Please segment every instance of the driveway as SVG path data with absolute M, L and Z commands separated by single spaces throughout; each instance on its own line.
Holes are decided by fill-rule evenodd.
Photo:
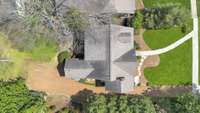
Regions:
M 35 62 L 32 62 L 30 65 L 26 82 L 29 88 L 29 89 L 46 92 L 47 94 L 52 95 L 63 95 L 68 97 L 75 94 L 84 89 L 92 90 L 93 91 L 97 93 L 106 93 L 105 88 L 101 87 L 96 87 L 84 84 L 62 77 L 58 74 L 56 66 L 52 64 L 47 64 Z

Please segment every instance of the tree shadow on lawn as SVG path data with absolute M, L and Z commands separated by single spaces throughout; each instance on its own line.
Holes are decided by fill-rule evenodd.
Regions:
M 160 97 L 166 97 L 164 96 L 172 97 L 176 96 L 180 94 L 191 92 L 192 92 L 192 87 L 188 85 L 189 86 L 167 86 L 152 88 L 150 88 L 143 94 L 147 96 Z

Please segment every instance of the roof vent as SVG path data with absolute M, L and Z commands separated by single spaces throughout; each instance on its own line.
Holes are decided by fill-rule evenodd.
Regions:
M 128 43 L 132 40 L 130 40 L 132 35 L 131 34 L 130 32 L 122 32 L 124 33 L 120 33 L 118 36 L 118 41 L 121 43 Z
M 125 79 L 125 77 L 117 77 L 116 80 L 120 81 L 124 81 Z

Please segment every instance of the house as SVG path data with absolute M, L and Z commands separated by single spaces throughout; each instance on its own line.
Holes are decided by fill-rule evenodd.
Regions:
M 105 88 L 110 91 L 118 93 L 123 93 L 131 91 L 139 82 L 139 78 L 137 75 L 137 68 L 138 64 L 136 59 L 134 47 L 134 30 L 133 28 L 117 25 L 113 25 L 112 23 L 106 24 L 101 24 L 97 22 L 94 22 L 96 20 L 91 20 L 93 23 L 85 30 L 84 35 L 84 58 L 80 60 L 81 59 L 73 59 L 65 61 L 65 76 L 72 79 L 77 80 L 89 78 L 101 81 L 105 83 Z M 84 0 L 90 2 L 86 3 L 78 7 L 76 3 L 72 5 L 68 2 L 72 6 L 80 8 L 82 11 L 94 13 L 111 13 L 108 11 L 112 11 L 112 14 L 120 13 L 120 14 L 124 13 L 125 14 L 134 13 L 134 0 L 101 0 L 102 4 L 98 4 L 97 0 Z M 96 7 L 100 6 L 102 7 L 93 12 L 95 10 L 87 9 L 91 7 L 89 3 L 92 2 L 92 7 Z M 78 2 L 82 2 L 80 0 L 74 0 Z M 103 3 L 107 2 L 107 4 L 103 4 Z

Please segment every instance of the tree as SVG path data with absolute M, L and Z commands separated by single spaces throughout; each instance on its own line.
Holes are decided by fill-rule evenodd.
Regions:
M 69 8 L 67 12 L 66 13 L 65 18 L 64 16 L 65 20 L 66 21 L 64 21 L 72 32 L 78 31 L 82 31 L 88 26 L 89 22 L 87 20 L 85 15 L 81 13 L 78 9 L 74 8 Z
M 141 11 L 136 11 L 135 14 L 134 19 L 132 21 L 132 27 L 136 28 L 134 29 L 138 29 L 142 28 L 143 18 L 143 13 L 142 15 Z
M 107 104 L 106 102 L 107 108 L 107 113 L 116 113 L 117 111 L 117 97 L 114 95 L 108 95 L 107 98 Z
M 177 26 L 181 27 L 187 24 L 188 21 L 190 16 L 189 14 L 190 14 L 188 10 L 184 8 L 179 5 L 175 4 L 171 4 L 164 6 L 160 6 L 156 8 L 145 9 L 143 12 L 144 14 L 144 24 L 143 24 L 145 28 L 149 29 L 153 29 L 168 28 L 172 27 Z
M 106 111 L 106 103 L 105 105 L 106 101 L 106 100 L 104 96 L 102 95 L 95 94 L 91 93 L 87 98 L 85 103 L 84 104 L 83 113 L 105 113 Z
M 176 101 L 175 108 L 177 109 L 173 109 L 177 112 L 184 113 L 200 113 L 200 95 L 186 94 L 179 96 L 178 97 Z
M 143 96 L 129 96 L 128 99 L 129 103 L 128 101 L 129 104 L 128 105 L 131 112 L 132 113 L 156 113 L 154 106 L 150 98 Z
M 47 113 L 47 107 L 44 98 L 44 94 L 42 93 L 37 92 L 28 90 L 24 82 L 24 80 L 20 79 L 15 79 L 17 80 L 0 81 L 0 112 L 3 113 Z
M 156 113 L 154 106 L 150 98 L 143 96 L 139 96 L 129 95 L 131 96 L 126 95 L 106 94 L 105 95 L 101 94 L 90 93 L 86 98 L 87 101 L 82 103 L 84 104 L 83 105 L 84 113 Z
M 126 105 L 128 105 L 128 101 L 127 96 L 119 96 L 117 102 L 118 103 L 117 106 L 118 107 L 117 111 L 120 113 L 130 113 L 130 110 L 128 106 Z

